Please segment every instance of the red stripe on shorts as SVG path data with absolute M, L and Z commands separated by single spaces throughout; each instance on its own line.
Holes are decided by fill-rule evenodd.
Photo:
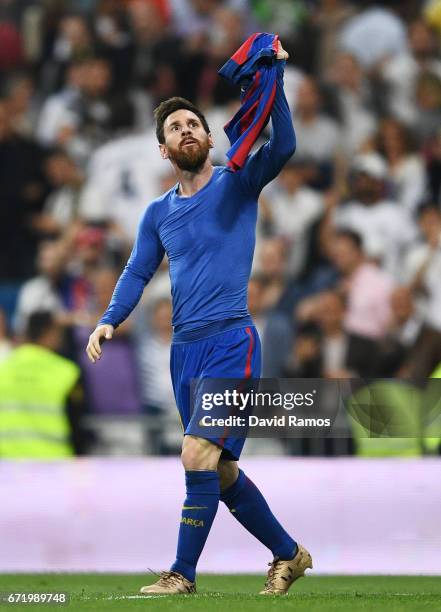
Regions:
M 246 361 L 245 370 L 245 378 L 250 378 L 251 376 L 251 364 L 252 354 L 254 347 L 254 337 L 250 328 L 251 327 L 247 327 L 246 329 L 246 333 L 247 333 L 250 339 L 250 344 L 248 350 Z

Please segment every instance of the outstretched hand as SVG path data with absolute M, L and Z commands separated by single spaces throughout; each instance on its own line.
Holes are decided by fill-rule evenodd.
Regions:
M 112 339 L 114 331 L 114 327 L 108 323 L 104 325 L 99 325 L 92 333 L 89 338 L 89 341 L 86 350 L 88 356 L 91 362 L 94 363 L 101 358 L 102 350 L 101 345 L 104 340 L 108 340 Z
M 289 55 L 284 49 L 279 39 L 278 43 L 278 47 L 277 56 L 276 56 L 278 60 L 287 60 L 289 57 Z

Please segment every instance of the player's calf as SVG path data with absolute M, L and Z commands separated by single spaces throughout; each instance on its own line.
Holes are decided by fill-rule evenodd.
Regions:
M 228 460 L 224 460 L 219 460 L 217 471 L 219 476 L 220 488 L 221 492 L 226 490 L 232 486 L 237 481 L 239 474 L 239 469 L 238 465 L 236 461 Z

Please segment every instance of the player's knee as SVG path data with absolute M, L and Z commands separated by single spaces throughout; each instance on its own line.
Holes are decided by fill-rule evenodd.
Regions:
M 199 466 L 200 458 L 197 450 L 190 445 L 189 446 L 182 448 L 181 459 L 183 465 L 186 470 L 197 469 L 201 469 L 197 466 Z
M 186 471 L 187 470 L 216 470 L 218 463 L 221 451 L 217 446 L 206 440 L 192 436 L 185 436 L 181 456 L 182 463 Z
M 218 466 L 218 471 L 220 483 L 220 488 L 222 492 L 232 486 L 236 481 L 239 474 L 239 469 L 237 464 L 235 461 L 225 460 L 220 460 Z

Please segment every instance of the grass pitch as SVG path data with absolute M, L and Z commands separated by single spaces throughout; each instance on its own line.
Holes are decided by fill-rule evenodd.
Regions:
M 137 612 L 148 610 L 174 612 L 222 611 L 227 609 L 231 612 L 268 612 L 272 610 L 300 610 L 305 612 L 376 611 L 399 612 L 403 611 L 416 612 L 422 610 L 441 611 L 441 577 L 369 576 L 310 576 L 295 582 L 288 596 L 280 597 L 264 597 L 256 595 L 265 582 L 263 576 L 249 575 L 203 575 L 198 577 L 198 594 L 189 596 L 163 597 L 138 597 L 139 586 L 154 582 L 155 576 L 136 575 L 87 574 L 22 574 L 18 575 L 0 575 L 0 592 L 66 592 L 70 594 L 70 605 L 51 604 L 0 604 L 1 610 L 64 610 L 72 612 L 91 611 L 98 612 L 110 610 Z

